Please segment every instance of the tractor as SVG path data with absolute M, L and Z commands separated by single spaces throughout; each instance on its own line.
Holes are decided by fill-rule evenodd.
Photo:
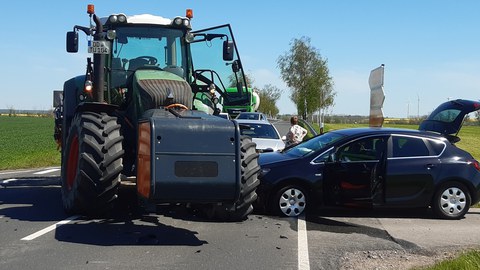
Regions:
M 87 12 L 90 18 L 90 26 L 76 26 L 66 34 L 66 50 L 70 53 L 78 52 L 80 31 L 87 35 L 88 51 L 93 57 L 87 57 L 85 74 L 66 80 L 62 91 L 56 91 L 55 126 L 54 136 L 61 150 L 61 190 L 64 209 L 67 213 L 94 216 L 108 214 L 118 200 L 120 187 L 133 185 L 137 201 L 155 205 L 172 203 L 199 206 L 208 213 L 208 217 L 223 220 L 243 220 L 252 212 L 258 184 L 258 156 L 251 138 L 241 135 L 239 125 L 234 121 L 217 116 L 223 109 L 223 104 L 242 105 L 251 103 L 251 93 L 243 90 L 247 88 L 245 75 L 231 29 L 229 24 L 193 32 L 191 24 L 193 12 L 187 8 L 186 16 L 170 19 L 147 14 L 131 16 L 116 14 L 101 18 L 96 15 L 93 5 L 88 5 Z
M 223 106 L 223 113 L 229 113 L 230 117 L 235 118 L 239 113 L 244 112 L 256 112 L 260 104 L 260 98 L 257 92 L 256 92 L 251 88 L 243 88 L 243 95 L 248 96 L 250 100 L 246 102 L 232 102 L 229 100 L 223 101 L 222 98 L 220 99 Z M 231 95 L 234 94 L 234 95 L 238 92 L 237 88 L 232 87 L 225 90 Z

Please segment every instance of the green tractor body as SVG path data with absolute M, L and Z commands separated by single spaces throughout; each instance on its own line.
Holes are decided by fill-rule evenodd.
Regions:
M 259 169 L 255 145 L 250 138 L 241 136 L 238 123 L 217 116 L 224 108 L 225 104 L 244 106 L 252 102 L 252 95 L 243 93 L 246 81 L 230 26 L 225 25 L 200 31 L 191 31 L 191 16 L 168 19 L 151 15 L 127 16 L 123 14 L 115 14 L 105 18 L 98 18 L 92 10 L 88 12 L 96 25 L 89 27 L 75 26 L 73 31 L 67 33 L 67 52 L 78 52 L 78 32 L 82 30 L 89 38 L 88 51 L 93 54 L 93 59 L 88 57 L 86 73 L 66 81 L 62 93 L 62 102 L 56 105 L 55 137 L 62 149 L 62 196 L 65 210 L 70 213 L 93 215 L 108 213 L 117 199 L 119 186 L 123 182 L 136 185 L 136 193 L 141 200 L 154 203 L 185 203 L 205 206 L 214 216 L 222 219 L 243 220 L 252 210 L 252 203 L 256 198 L 257 176 Z M 235 84 L 235 88 L 225 86 Z

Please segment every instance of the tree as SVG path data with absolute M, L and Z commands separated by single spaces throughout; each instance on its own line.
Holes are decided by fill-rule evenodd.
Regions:
M 292 92 L 290 98 L 296 104 L 298 113 L 305 119 L 307 118 L 307 113 L 312 113 L 318 110 L 324 110 L 334 104 L 334 98 L 336 94 L 333 89 L 333 83 L 332 79 L 329 75 L 329 70 L 327 64 L 327 60 L 323 59 L 317 49 L 310 45 L 310 38 L 306 37 L 298 39 L 294 39 L 291 43 L 290 51 L 279 57 L 277 61 L 283 79 Z
M 237 86 L 237 79 L 241 79 L 242 78 L 242 74 L 243 73 L 239 72 L 236 74 L 232 74 L 228 76 L 229 82 L 228 87 L 232 88 L 236 88 Z M 245 74 L 245 77 L 247 85 L 248 88 L 252 88 L 254 81 L 253 77 L 249 74 Z M 243 79 L 241 82 L 242 82 L 243 85 Z
M 275 116 L 278 115 L 279 111 L 278 107 L 276 106 L 276 102 L 277 102 L 281 95 L 281 90 L 275 86 L 268 84 L 269 85 L 265 85 L 262 89 L 258 89 L 257 91 L 259 95 L 260 99 L 260 104 L 258 110 L 259 111 L 271 116 Z

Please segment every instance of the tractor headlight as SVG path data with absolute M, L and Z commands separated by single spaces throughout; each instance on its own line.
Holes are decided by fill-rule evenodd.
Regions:
M 119 16 L 118 14 L 118 22 L 121 23 L 126 23 L 127 21 L 127 19 L 125 15 L 124 14 L 120 14 Z
M 93 89 L 93 85 L 92 81 L 88 80 L 86 80 L 84 86 L 84 91 L 88 93 L 91 93 Z
M 107 39 L 112 40 L 114 40 L 116 37 L 116 31 L 114 30 L 108 30 L 107 33 Z
M 117 23 L 118 19 L 117 15 L 111 15 L 108 20 L 109 20 L 110 23 L 113 24 Z
M 175 26 L 180 27 L 191 28 L 190 21 L 188 18 L 176 17 L 175 19 L 174 17 L 172 24 Z
M 125 15 L 123 14 L 119 14 L 117 15 L 110 15 L 108 19 L 108 23 L 111 24 L 127 23 L 127 19 Z
M 195 35 L 193 33 L 189 32 L 188 32 L 185 37 L 185 41 L 188 43 L 190 43 L 194 41 Z
M 183 22 L 182 18 L 178 17 L 176 17 L 173 22 L 174 22 L 174 24 L 178 26 L 182 25 L 182 20 Z

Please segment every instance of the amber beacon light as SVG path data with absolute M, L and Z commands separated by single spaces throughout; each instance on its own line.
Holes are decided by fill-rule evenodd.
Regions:
M 94 14 L 94 6 L 93 4 L 89 4 L 87 7 L 87 13 L 91 15 Z
M 194 18 L 193 17 L 193 10 L 191 9 L 186 9 L 186 17 L 190 19 Z

